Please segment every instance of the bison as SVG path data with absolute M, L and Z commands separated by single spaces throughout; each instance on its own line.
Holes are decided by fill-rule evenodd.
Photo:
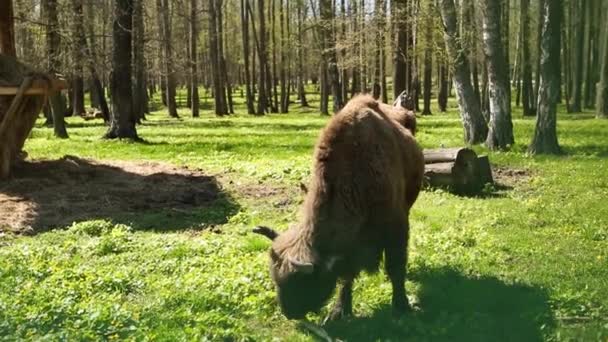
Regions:
M 359 95 L 348 102 L 346 106 L 330 120 L 321 134 L 315 149 L 312 179 L 308 187 L 298 222 L 281 234 L 268 227 L 256 227 L 254 231 L 273 240 L 270 252 L 270 266 L 271 276 L 276 286 L 279 304 L 284 315 L 292 320 L 302 318 L 309 312 L 318 311 L 330 298 L 339 280 L 342 284 L 336 304 L 327 318 L 331 320 L 352 314 L 352 290 L 354 280 L 361 271 L 377 271 L 384 252 L 386 270 L 392 284 L 392 306 L 395 314 L 403 314 L 409 307 L 404 285 L 405 280 L 409 231 L 409 212 L 421 189 L 424 170 L 423 154 L 414 137 L 415 116 L 405 109 L 380 103 L 367 95 Z

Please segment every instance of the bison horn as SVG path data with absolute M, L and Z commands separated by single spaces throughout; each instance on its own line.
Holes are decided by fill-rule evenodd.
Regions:
M 263 226 L 259 226 L 255 228 L 254 227 L 253 232 L 264 236 L 265 236 L 271 240 L 274 240 L 278 235 L 278 233 L 271 228 Z
M 314 265 L 311 263 L 307 263 L 298 261 L 291 258 L 288 258 L 289 263 L 299 272 L 301 272 L 305 274 L 309 274 L 313 273 L 314 269 Z

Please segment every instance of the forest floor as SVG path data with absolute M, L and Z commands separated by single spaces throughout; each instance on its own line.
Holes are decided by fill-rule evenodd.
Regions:
M 200 119 L 187 118 L 187 110 L 180 111 L 183 119 L 169 119 L 164 111 L 155 112 L 137 130 L 146 143 L 101 140 L 106 127 L 100 122 L 68 118 L 70 140 L 58 140 L 39 122 L 25 148 L 31 160 L 13 180 L 0 185 L 0 340 L 86 340 L 109 339 L 154 340 L 314 340 L 311 335 L 280 315 L 267 267 L 269 242 L 250 232 L 255 225 L 263 224 L 283 230 L 295 219 L 302 196 L 298 185 L 310 178 L 311 154 L 317 135 L 327 120 L 313 108 L 303 109 L 294 104 L 292 113 L 252 117 L 240 112 L 234 117 L 216 118 L 206 110 Z M 384 272 L 362 275 L 356 283 L 354 298 L 355 317 L 324 326 L 330 336 L 346 341 L 401 340 L 457 341 L 608 340 L 608 125 L 608 121 L 595 120 L 590 113 L 558 116 L 558 133 L 565 155 L 531 157 L 525 153 L 535 122 L 514 112 L 516 143 L 509 152 L 488 153 L 501 187 L 489 188 L 480 197 L 461 197 L 439 190 L 422 192 L 411 213 L 410 259 L 407 288 L 417 310 L 398 320 L 390 315 L 391 288 Z M 462 128 L 454 106 L 448 113 L 419 118 L 418 142 L 425 148 L 462 145 Z M 314 321 L 323 316 L 327 309 L 308 317 Z M 482 146 L 474 149 L 487 154 Z

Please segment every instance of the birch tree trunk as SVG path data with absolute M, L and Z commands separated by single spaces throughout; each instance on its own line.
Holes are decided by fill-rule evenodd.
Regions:
M 546 0 L 542 11 L 544 19 L 542 28 L 540 78 L 539 94 L 538 99 L 538 112 L 534 136 L 528 151 L 532 154 L 556 154 L 561 152 L 557 139 L 556 124 L 556 109 L 558 101 L 560 84 L 559 81 L 560 57 L 561 24 L 562 18 L 562 0 Z
M 490 111 L 489 131 L 486 141 L 486 145 L 493 150 L 506 149 L 514 143 L 513 128 L 511 117 L 511 103 L 510 99 L 509 68 L 505 63 L 506 58 L 504 48 L 504 43 L 502 38 L 501 11 L 501 5 L 499 1 L 493 0 L 481 0 L 483 16 L 483 32 L 484 50 L 488 64 Z
M 464 129 L 464 139 L 467 144 L 475 144 L 483 142 L 487 135 L 488 131 L 480 109 L 480 105 L 476 97 L 471 83 L 470 70 L 467 58 L 468 54 L 462 45 L 458 29 L 455 6 L 453 0 L 440 0 L 440 9 L 443 22 L 444 32 L 444 37 L 449 55 L 453 66 L 453 82 L 457 92 L 460 111 Z

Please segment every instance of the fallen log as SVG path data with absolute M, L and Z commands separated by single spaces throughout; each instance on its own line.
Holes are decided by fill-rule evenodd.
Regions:
M 456 193 L 465 194 L 472 194 L 480 192 L 485 184 L 493 182 L 489 161 L 487 156 L 478 157 L 476 153 L 472 150 L 467 148 L 448 148 L 444 149 L 424 150 L 425 165 L 425 182 L 427 186 L 435 188 L 445 188 Z

